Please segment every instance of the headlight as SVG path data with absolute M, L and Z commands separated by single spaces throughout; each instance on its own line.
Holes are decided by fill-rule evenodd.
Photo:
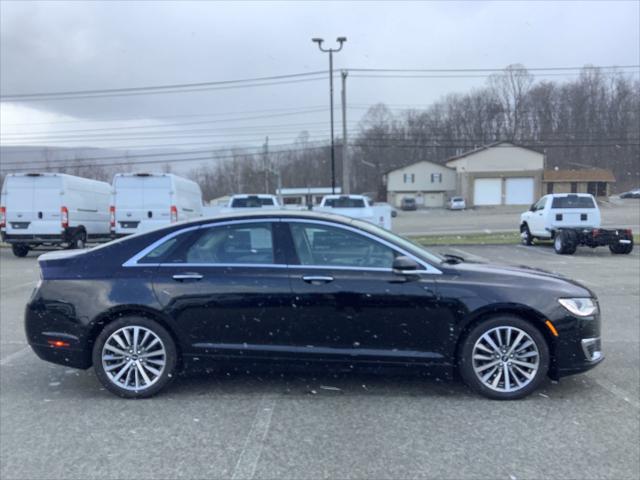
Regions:
M 561 305 L 571 313 L 577 316 L 583 317 L 590 316 L 598 312 L 598 307 L 594 299 L 590 298 L 564 298 L 558 300 Z

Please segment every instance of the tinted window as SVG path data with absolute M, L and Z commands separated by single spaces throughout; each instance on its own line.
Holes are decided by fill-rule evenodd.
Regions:
M 562 197 L 557 197 L 553 198 L 551 209 L 560 209 L 583 208 L 595 208 L 595 206 L 592 197 L 578 196 L 569 195 Z
M 341 198 L 328 199 L 324 202 L 326 207 L 339 208 L 364 208 L 365 204 L 363 199 L 345 197 Z
M 376 241 L 352 231 L 317 224 L 291 223 L 291 230 L 297 254 L 301 264 L 306 265 L 353 267 L 386 268 L 391 268 L 395 255 L 392 249 L 383 245 Z
M 154 249 L 149 253 L 138 261 L 138 263 L 162 263 L 166 255 L 172 248 L 177 242 L 179 237 L 177 236 L 166 241 Z
M 169 255 L 168 262 L 173 263 L 237 264 L 270 264 L 274 263 L 271 222 L 260 222 L 262 223 L 230 225 L 215 227 L 204 229 L 185 245 Z
M 239 198 L 233 199 L 232 204 L 232 208 L 258 208 L 264 206 L 274 206 L 274 202 L 272 198 L 249 197 L 244 198 Z

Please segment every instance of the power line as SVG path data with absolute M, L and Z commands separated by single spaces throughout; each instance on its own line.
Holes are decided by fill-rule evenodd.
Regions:
M 279 80 L 320 75 L 326 75 L 327 71 L 313 71 L 290 74 L 230 80 L 201 82 L 195 83 L 186 83 L 162 85 L 117 88 L 113 89 L 82 90 L 50 92 L 41 92 L 25 94 L 9 94 L 0 96 L 0 98 L 21 99 L 40 97 L 83 95 L 129 93 L 195 88 L 219 86 Z
M 126 158 L 127 162 L 114 162 L 84 165 L 80 164 L 75 164 L 57 165 L 49 167 L 40 167 L 48 170 L 52 168 L 62 169 L 71 168 L 103 167 L 120 166 L 133 166 L 145 164 L 159 164 L 168 161 L 172 163 L 190 162 L 202 160 L 212 160 L 234 158 L 241 157 L 243 154 L 229 154 L 220 156 L 210 156 L 164 160 L 149 160 L 137 162 L 131 162 L 131 158 L 125 157 L 119 158 Z M 580 144 L 574 143 L 555 144 L 521 141 L 522 144 L 541 149 L 546 148 L 612 148 L 635 147 L 640 146 L 640 143 L 584 143 Z M 366 148 L 432 148 L 453 150 L 460 148 L 471 149 L 475 147 L 474 142 L 443 145 L 430 145 L 420 144 L 410 145 L 404 144 L 400 145 L 385 143 L 364 144 L 355 142 L 357 143 L 350 144 L 355 147 Z M 322 149 L 327 149 L 329 145 L 322 145 L 309 147 L 270 151 L 274 154 L 297 152 Z M 4 169 L 5 172 L 25 171 L 25 168 L 16 168 Z M 245 156 L 251 156 L 259 154 L 259 149 L 255 152 L 251 152 L 244 154 Z M 502 148 L 520 148 L 518 145 L 506 146 Z M 286 146 L 293 144 L 276 145 L 276 147 Z M 262 147 L 255 147 L 256 150 Z
M 467 72 L 502 72 L 509 71 L 505 68 L 457 68 L 449 69 L 427 68 L 412 69 L 374 68 L 348 68 L 349 72 L 400 72 L 417 73 L 421 72 L 428 73 L 444 73 Z M 594 66 L 588 65 L 584 66 L 562 67 L 532 67 L 534 68 L 523 67 L 523 70 L 530 71 L 569 71 L 589 69 L 640 69 L 640 65 L 624 65 L 618 66 L 614 65 L 606 66 Z
M 173 93 L 195 93 L 205 91 L 211 91 L 235 89 L 280 85 L 310 82 L 323 80 L 327 77 L 317 77 L 317 78 L 257 83 L 232 85 L 216 87 L 211 87 L 187 89 L 180 89 L 161 91 L 144 91 L 129 93 L 113 93 L 90 95 L 58 96 L 44 97 L 46 96 L 36 97 L 13 97 L 9 98 L 8 96 L 3 99 L 0 96 L 0 101 L 7 102 L 15 101 L 24 102 L 68 100 L 83 99 L 90 99 L 112 97 L 123 97 L 147 95 L 153 95 Z

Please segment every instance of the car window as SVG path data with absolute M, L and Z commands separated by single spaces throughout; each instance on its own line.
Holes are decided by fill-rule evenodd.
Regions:
M 290 226 L 293 239 L 300 264 L 304 265 L 373 268 L 391 268 L 395 257 L 395 251 L 388 247 L 361 234 L 347 230 L 318 224 L 296 223 L 291 222 Z
M 178 242 L 179 236 L 175 236 L 162 243 L 150 252 L 145 256 L 138 260 L 138 263 L 161 263 L 166 255 L 172 248 Z
M 167 263 L 193 263 L 216 264 L 274 264 L 274 259 L 271 222 L 262 222 L 253 224 L 246 223 L 233 225 L 217 226 L 203 229 L 189 242 L 170 254 Z
M 543 197 L 537 202 L 534 208 L 534 210 L 541 210 L 545 208 L 547 197 Z
M 595 208 L 594 202 L 592 198 L 587 196 L 568 195 L 563 197 L 554 197 L 551 207 L 553 209 L 560 209 L 583 208 Z
M 237 198 L 233 199 L 232 204 L 232 208 L 259 208 L 263 206 L 273 206 L 274 202 L 272 198 L 252 197 L 247 197 L 245 198 Z
M 337 208 L 364 208 L 365 204 L 363 199 L 346 197 L 341 197 L 339 198 L 326 199 L 324 206 L 328 207 Z

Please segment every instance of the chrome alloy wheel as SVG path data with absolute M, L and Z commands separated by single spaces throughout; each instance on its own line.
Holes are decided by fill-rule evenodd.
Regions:
M 513 392 L 523 388 L 535 378 L 540 364 L 540 354 L 536 344 L 529 334 L 519 328 L 508 326 L 494 328 L 484 333 L 475 343 L 472 354 L 473 368 L 476 375 L 485 386 L 497 392 Z
M 161 339 L 150 329 L 139 326 L 126 326 L 112 333 L 105 343 L 101 355 L 104 372 L 112 383 L 121 388 L 132 391 L 142 391 L 156 383 L 163 373 L 167 362 L 165 347 Z

